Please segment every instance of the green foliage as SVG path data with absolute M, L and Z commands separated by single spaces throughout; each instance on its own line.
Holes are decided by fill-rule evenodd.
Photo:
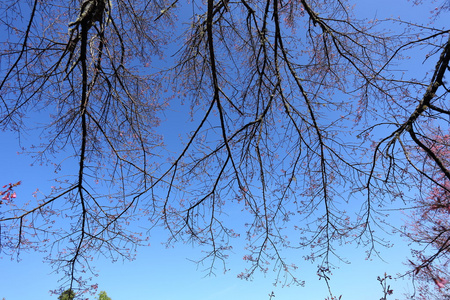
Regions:
M 108 297 L 106 292 L 104 291 L 102 291 L 99 293 L 98 300 L 113 300 L 109 297 Z
M 58 297 L 58 300 L 73 300 L 75 297 L 75 292 L 74 294 L 73 290 L 69 289 L 65 291 Z

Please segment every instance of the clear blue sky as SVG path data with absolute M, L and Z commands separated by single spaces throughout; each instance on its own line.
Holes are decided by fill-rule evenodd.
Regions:
M 312 265 L 301 257 L 309 252 L 291 251 L 284 253 L 299 265 L 298 278 L 306 281 L 305 287 L 276 287 L 272 285 L 275 274 L 256 274 L 254 281 L 243 281 L 235 277 L 247 266 L 242 259 L 243 249 L 235 249 L 235 254 L 229 261 L 230 271 L 224 274 L 218 269 L 216 276 L 206 277 L 201 267 L 188 260 L 201 257 L 200 249 L 180 244 L 170 250 L 161 245 L 166 236 L 162 231 L 151 236 L 151 247 L 139 247 L 136 260 L 132 262 L 120 262 L 112 263 L 102 257 L 92 264 L 99 270 L 99 276 L 92 281 L 99 283 L 99 291 L 104 289 L 113 300 L 127 300 L 131 299 L 148 300 L 226 300 L 234 299 L 259 300 L 269 300 L 268 294 L 273 290 L 276 296 L 273 300 L 321 300 L 329 295 L 324 281 L 318 281 L 316 264 Z M 382 250 L 383 261 L 375 257 L 371 260 L 366 260 L 364 249 L 351 245 L 339 248 L 342 256 L 350 260 L 352 264 L 336 263 L 339 268 L 334 271 L 330 282 L 335 295 L 343 295 L 343 300 L 379 299 L 382 295 L 380 285 L 375 278 L 386 273 L 393 275 L 406 270 L 404 263 L 409 253 L 406 243 L 399 237 L 393 237 L 394 247 Z M 25 299 L 42 300 L 58 299 L 56 295 L 51 297 L 48 291 L 58 286 L 59 274 L 52 274 L 51 267 L 41 261 L 45 254 L 35 253 L 22 253 L 19 262 L 0 259 L 0 300 L 3 296 L 8 300 L 21 300 Z M 16 154 L 20 150 L 17 139 L 10 133 L 1 133 L 1 143 L 0 152 L 2 164 L 0 176 L 0 185 L 21 180 L 24 184 L 17 189 L 18 195 L 17 201 L 25 201 L 36 188 L 44 188 L 52 185 L 48 179 L 52 178 L 52 168 L 43 166 L 29 166 L 32 161 L 29 157 Z M 401 16 L 406 19 L 428 23 L 428 19 L 422 20 L 424 10 L 433 10 L 434 4 L 413 8 L 410 2 L 403 0 L 363 0 L 357 1 L 356 12 L 361 17 L 394 17 Z M 390 283 L 395 293 L 390 299 L 403 298 L 402 292 L 411 291 L 410 281 L 401 279 Z M 35 136 L 30 136 L 26 144 L 35 141 Z M 177 128 L 184 127 L 183 123 L 179 121 Z M 179 112 L 187 107 L 175 107 Z

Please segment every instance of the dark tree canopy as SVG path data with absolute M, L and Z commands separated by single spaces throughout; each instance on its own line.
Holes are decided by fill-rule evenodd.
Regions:
M 58 300 L 73 300 L 75 297 L 75 293 L 70 289 L 66 290 L 58 297 Z
M 256 271 L 278 270 L 281 284 L 302 283 L 291 271 L 297 267 L 283 258 L 281 248 L 311 248 L 308 259 L 317 261 L 325 271 L 335 259 L 340 259 L 339 245 L 350 242 L 364 246 L 371 256 L 387 241 L 382 240 L 379 227 L 391 230 L 384 208 L 417 208 L 416 232 L 404 231 L 412 240 L 432 246 L 432 251 L 417 253 L 412 268 L 412 276 L 425 276 L 442 288 L 450 243 L 446 214 L 438 225 L 430 213 L 443 214 L 450 204 L 449 126 L 450 114 L 447 80 L 450 56 L 449 29 L 433 25 L 449 11 L 448 1 L 423 18 L 423 23 L 415 24 L 406 19 L 362 19 L 352 11 L 353 1 L 331 0 L 146 1 L 137 0 L 31 1 L 5 0 L 0 5 L 2 37 L 0 52 L 0 129 L 17 131 L 18 137 L 38 126 L 44 141 L 28 150 L 38 162 L 53 164 L 58 172 L 53 192 L 30 203 L 11 198 L 15 185 L 3 199 L 0 219 L 2 252 L 13 255 L 24 249 L 50 250 L 49 263 L 65 274 L 70 289 L 87 285 L 80 273 L 89 268 L 92 255 L 102 254 L 113 259 L 132 257 L 135 246 L 146 243 L 147 233 L 157 226 L 167 230 L 169 243 L 183 241 L 208 247 L 203 261 L 211 264 L 210 272 L 223 265 L 235 239 L 247 241 L 245 258 L 252 266 L 238 276 L 247 279 Z M 164 123 L 164 113 L 181 103 L 190 108 L 191 125 Z M 164 132 L 179 130 L 183 141 L 165 143 Z M 421 67 L 423 61 L 430 68 L 413 76 L 397 66 Z M 433 229 L 420 232 L 423 221 Z M 32 118 L 39 114 L 39 123 Z

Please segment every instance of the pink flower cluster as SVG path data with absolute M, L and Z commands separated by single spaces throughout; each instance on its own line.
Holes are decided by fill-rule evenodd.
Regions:
M 21 184 L 21 181 L 17 181 L 19 182 L 13 184 L 11 183 L 8 184 L 3 186 L 2 189 L 7 188 L 6 190 L 2 191 L 0 191 L 0 196 L 4 196 L 0 199 L 0 204 L 2 204 L 2 202 L 1 200 L 8 200 L 8 201 L 17 197 L 16 194 L 16 192 L 12 189 L 15 187 Z
M 445 287 L 445 286 L 448 282 L 449 281 L 445 279 L 440 277 L 436 277 L 438 278 L 433 278 L 433 280 L 435 283 L 439 288 L 440 289 Z

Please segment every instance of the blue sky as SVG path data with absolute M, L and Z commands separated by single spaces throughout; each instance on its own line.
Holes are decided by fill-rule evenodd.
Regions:
M 99 284 L 99 291 L 104 289 L 113 300 L 141 299 L 176 300 L 227 300 L 231 299 L 268 300 L 268 294 L 274 291 L 277 299 L 290 300 L 296 299 L 323 300 L 328 294 L 325 282 L 316 276 L 317 264 L 304 261 L 303 256 L 309 254 L 308 250 L 285 251 L 286 256 L 299 265 L 297 274 L 299 278 L 306 281 L 305 287 L 292 286 L 288 287 L 273 286 L 275 275 L 272 271 L 265 275 L 257 273 L 252 281 L 239 280 L 236 275 L 248 267 L 242 259 L 245 251 L 236 247 L 227 265 L 230 270 L 225 274 L 218 268 L 215 276 L 207 276 L 207 265 L 198 265 L 191 261 L 201 258 L 201 248 L 178 243 L 172 248 L 167 248 L 162 244 L 167 236 L 163 231 L 153 233 L 150 240 L 151 246 L 138 248 L 136 260 L 112 263 L 104 258 L 95 259 L 92 264 L 98 270 L 99 276 L 92 280 Z M 384 260 L 374 257 L 370 260 L 366 260 L 365 249 L 350 245 L 339 247 L 339 253 L 352 263 L 335 262 L 338 268 L 334 270 L 330 283 L 335 295 L 343 294 L 343 299 L 353 300 L 368 299 L 379 299 L 381 295 L 381 288 L 376 278 L 386 273 L 394 275 L 407 269 L 403 265 L 405 255 L 409 253 L 405 243 L 396 243 L 394 247 L 383 249 L 382 256 Z M 60 278 L 59 274 L 55 274 L 48 264 L 41 262 L 45 253 L 24 253 L 19 256 L 20 262 L 12 261 L 7 258 L 0 259 L 0 264 L 3 275 L 0 281 L 0 299 L 4 296 L 8 300 L 35 299 L 49 300 L 58 298 L 49 294 L 49 290 L 56 288 Z M 16 153 L 20 151 L 12 134 L 4 134 L 2 153 L 4 160 L 2 168 L 5 171 L 1 177 L 2 181 L 10 179 L 23 182 L 17 190 L 19 199 L 34 192 L 38 188 L 47 187 L 52 184 L 43 174 L 52 173 L 52 167 L 30 167 L 31 158 Z M 396 297 L 411 288 L 409 280 L 390 281 Z M 367 298 L 361 298 L 363 295 L 371 295 Z
M 285 255 L 299 266 L 297 276 L 306 282 L 304 287 L 291 286 L 287 287 L 274 286 L 275 275 L 272 271 L 265 275 L 257 273 L 252 281 L 239 280 L 236 275 L 248 266 L 242 259 L 245 250 L 236 246 L 227 266 L 230 270 L 225 275 L 219 267 L 215 276 L 207 276 L 207 265 L 198 265 L 191 261 L 201 258 L 201 249 L 179 243 L 173 248 L 167 248 L 162 244 L 168 236 L 163 231 L 153 232 L 150 240 L 151 246 L 138 248 L 136 260 L 112 263 L 104 258 L 95 259 L 92 264 L 98 271 L 99 276 L 92 281 L 99 283 L 99 291 L 104 289 L 113 300 L 141 299 L 176 300 L 226 300 L 233 299 L 264 300 L 269 299 L 268 294 L 274 291 L 277 299 L 289 300 L 298 299 L 321 300 L 329 295 L 324 280 L 318 280 L 317 272 L 317 264 L 304 261 L 303 256 L 309 254 L 309 250 L 284 251 Z M 383 249 L 382 256 L 384 260 L 374 257 L 370 260 L 366 260 L 365 249 L 350 245 L 338 248 L 340 254 L 351 262 L 350 264 L 335 261 L 338 268 L 334 270 L 330 283 L 335 295 L 343 294 L 343 299 L 353 300 L 368 299 L 379 299 L 381 295 L 381 288 L 376 278 L 386 273 L 394 275 L 407 269 L 403 264 L 409 248 L 401 241 L 392 248 Z M 0 300 L 3 296 L 8 300 L 32 299 L 49 300 L 58 298 L 49 294 L 49 290 L 56 288 L 61 277 L 53 272 L 49 265 L 42 262 L 45 253 L 24 253 L 19 256 L 20 262 L 12 261 L 7 258 L 0 259 L 0 264 L 3 275 L 0 281 Z M 22 185 L 17 188 L 18 200 L 31 195 L 38 188 L 44 191 L 54 183 L 47 178 L 52 178 L 53 168 L 49 166 L 29 166 L 34 161 L 29 157 L 20 153 L 14 133 L 3 133 L 2 155 L 3 159 L 1 181 L 6 182 L 22 180 Z M 409 280 L 390 281 L 396 297 L 410 289 Z M 371 295 L 365 298 L 361 295 Z
M 306 281 L 305 287 L 276 287 L 272 285 L 275 274 L 256 274 L 253 281 L 242 281 L 236 277 L 246 266 L 242 258 L 245 249 L 236 248 L 226 267 L 230 269 L 225 275 L 219 268 L 215 276 L 205 277 L 206 273 L 202 270 L 208 266 L 199 266 L 191 261 L 199 258 L 201 249 L 182 244 L 175 244 L 174 248 L 167 249 L 162 244 L 167 236 L 162 232 L 155 232 L 150 238 L 151 246 L 138 248 L 136 260 L 112 263 L 104 258 L 98 258 L 93 263 L 100 275 L 92 281 L 99 283 L 99 291 L 104 289 L 113 300 L 143 299 L 147 300 L 226 300 L 234 299 L 263 300 L 269 299 L 268 294 L 274 291 L 276 300 L 319 300 L 329 296 L 324 280 L 318 280 L 316 264 L 304 261 L 303 256 L 308 254 L 308 250 L 287 251 L 283 253 L 299 266 L 297 273 L 299 278 Z M 340 253 L 352 263 L 348 264 L 337 261 L 330 283 L 335 295 L 343 295 L 343 300 L 379 299 L 382 295 L 380 286 L 376 278 L 386 273 L 394 276 L 406 270 L 404 263 L 409 253 L 407 244 L 400 237 L 392 237 L 393 247 L 382 249 L 382 260 L 376 257 L 366 261 L 364 249 L 351 244 L 339 248 Z M 4 258 L 0 260 L 1 279 L 0 284 L 0 299 L 13 300 L 29 299 L 48 300 L 58 298 L 49 294 L 49 290 L 56 288 L 58 284 L 59 274 L 53 274 L 50 266 L 42 262 L 45 253 L 22 253 L 19 262 Z M 30 166 L 32 159 L 24 155 L 17 155 L 20 151 L 19 142 L 14 134 L 6 132 L 1 135 L 2 172 L 0 176 L 0 185 L 20 180 L 24 183 L 17 189 L 19 202 L 28 197 L 38 188 L 44 190 L 52 185 L 53 168 L 46 166 Z M 428 19 L 422 20 L 424 11 L 431 11 L 436 4 L 429 4 L 424 7 L 412 7 L 409 1 L 375 1 L 363 0 L 356 5 L 357 17 L 396 17 L 400 15 L 406 19 L 427 23 Z M 402 293 L 413 290 L 408 280 L 398 279 L 390 282 L 395 294 L 390 299 L 404 298 Z M 185 121 L 178 120 L 175 127 L 162 127 L 163 131 L 173 132 L 189 123 L 186 117 Z M 168 120 L 175 115 L 183 115 L 189 107 L 177 106 L 171 108 L 177 111 L 168 115 Z M 37 142 L 36 135 L 30 134 L 24 144 Z M 399 226 L 403 214 L 398 214 Z

